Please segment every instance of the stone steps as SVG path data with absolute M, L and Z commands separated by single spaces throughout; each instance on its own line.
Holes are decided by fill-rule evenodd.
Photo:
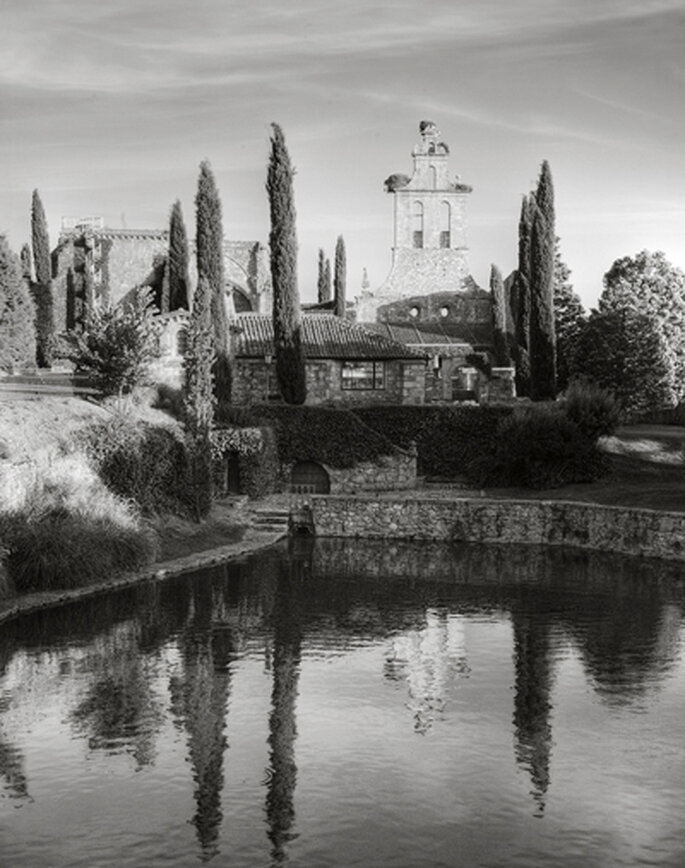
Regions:
M 253 525 L 254 529 L 288 533 L 289 528 L 290 514 L 288 509 L 266 509 L 262 510 L 253 510 Z

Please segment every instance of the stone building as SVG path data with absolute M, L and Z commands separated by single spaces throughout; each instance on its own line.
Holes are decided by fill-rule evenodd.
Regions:
M 169 238 L 168 231 L 156 229 L 116 229 L 104 226 L 100 218 L 91 218 L 85 221 L 64 218 L 57 246 L 52 255 L 55 321 L 58 330 L 72 327 L 80 320 L 87 295 L 117 303 L 139 286 L 150 286 L 158 300 L 161 296 Z M 228 312 L 242 311 L 271 312 L 272 296 L 268 249 L 258 241 L 228 241 L 224 242 L 224 265 Z M 191 242 L 189 252 L 190 287 L 197 283 L 194 246 Z
M 472 188 L 449 174 L 449 149 L 434 123 L 424 120 L 419 127 L 420 141 L 412 151 L 413 167 L 412 176 L 393 174 L 385 182 L 386 191 L 393 195 L 393 241 L 391 270 L 385 282 L 375 291 L 364 289 L 355 304 L 355 320 L 369 329 L 398 340 L 430 356 L 432 360 L 426 383 L 426 401 L 439 402 L 468 399 L 507 398 L 513 396 L 513 373 L 507 369 L 495 369 L 487 376 L 469 363 L 468 357 L 481 356 L 485 369 L 493 348 L 491 293 L 479 287 L 469 272 L 466 205 Z

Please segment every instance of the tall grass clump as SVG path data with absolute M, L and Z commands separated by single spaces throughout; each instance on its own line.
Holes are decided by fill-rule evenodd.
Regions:
M 141 523 L 136 505 L 109 491 L 83 454 L 75 453 L 65 456 L 45 455 L 16 464 L 0 463 L 0 548 L 5 550 L 4 559 L 0 557 L 0 593 L 23 592 L 78 587 L 107 579 L 118 572 L 140 568 L 154 559 L 156 552 L 156 537 Z

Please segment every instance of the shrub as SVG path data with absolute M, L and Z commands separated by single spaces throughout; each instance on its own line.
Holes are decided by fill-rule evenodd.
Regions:
M 280 489 L 280 467 L 277 440 L 273 429 L 264 426 L 261 430 L 263 443 L 261 452 L 241 455 L 239 459 L 240 474 L 242 489 L 249 497 L 254 498 L 262 497 Z
M 566 418 L 575 423 L 583 434 L 594 442 L 600 437 L 612 434 L 620 422 L 621 412 L 620 404 L 613 393 L 593 382 L 580 379 L 572 380 L 565 393 L 563 405 Z
M 497 436 L 499 421 L 511 414 L 512 409 L 508 407 L 490 405 L 457 407 L 439 406 L 381 406 L 355 409 L 355 414 L 368 426 L 402 448 L 407 448 L 412 441 L 416 444 L 418 455 L 418 471 L 420 475 L 447 477 L 453 477 L 462 474 L 470 463 L 482 455 L 491 451 Z
M 138 528 L 124 527 L 106 519 L 96 519 L 68 513 L 63 510 L 53 510 L 36 521 L 28 521 L 22 516 L 0 516 L 0 532 L 8 547 L 7 570 L 17 592 L 24 592 L 79 587 L 100 581 L 119 571 L 139 569 L 153 560 L 157 551 L 153 533 Z
M 492 451 L 481 455 L 470 463 L 467 469 L 467 480 L 480 487 L 500 487 L 517 486 L 537 489 L 550 488 L 572 483 L 593 481 L 607 471 L 608 459 L 597 450 L 593 441 L 583 434 L 579 427 L 554 407 L 536 406 L 514 414 L 500 422 Z
M 188 506 L 188 460 L 184 444 L 168 429 L 140 422 L 132 422 L 121 416 L 116 416 L 110 421 L 92 425 L 80 432 L 80 440 L 93 463 L 100 477 L 111 490 L 120 496 L 133 500 L 143 513 L 152 514 L 162 511 L 186 510 Z
M 255 405 L 250 408 L 235 409 L 222 404 L 217 411 L 217 423 L 272 427 L 276 438 L 279 459 L 282 464 L 294 463 L 299 460 L 311 460 L 339 468 L 350 467 L 360 462 L 373 460 L 383 455 L 391 455 L 396 448 L 391 441 L 379 432 L 370 428 L 356 415 L 350 411 L 326 408 L 318 406 L 268 405 Z

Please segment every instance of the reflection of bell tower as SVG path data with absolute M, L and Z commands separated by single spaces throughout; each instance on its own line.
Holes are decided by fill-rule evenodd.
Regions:
M 266 803 L 268 835 L 272 845 L 271 856 L 276 864 L 286 861 L 286 845 L 294 836 L 291 830 L 295 821 L 294 797 L 297 775 L 294 748 L 297 733 L 295 712 L 298 692 L 299 670 L 302 636 L 300 606 L 300 596 L 298 592 L 297 563 L 291 563 L 287 573 L 285 567 L 279 578 L 273 615 L 274 619 L 273 636 L 273 681 L 269 722 L 270 771 Z
M 394 228 L 391 271 L 385 283 L 374 293 L 363 292 L 358 302 L 357 322 L 371 322 L 376 320 L 378 307 L 407 298 L 441 292 L 453 292 L 463 290 L 468 275 L 466 228 L 466 200 L 472 188 L 449 176 L 449 148 L 441 139 L 436 125 L 430 121 L 422 121 L 419 127 L 421 140 L 412 150 L 413 172 L 411 177 L 398 174 L 392 175 L 385 181 L 386 191 L 393 194 L 393 224 Z
M 550 638 L 551 626 L 548 619 L 524 616 L 512 611 L 514 638 L 515 689 L 513 724 L 515 728 L 516 747 L 516 761 L 529 772 L 533 786 L 532 795 L 538 807 L 539 817 L 544 813 L 546 793 L 550 782 L 550 762 L 552 735 L 550 719 L 551 705 L 550 697 L 553 677 L 553 672 L 550 651 Z

